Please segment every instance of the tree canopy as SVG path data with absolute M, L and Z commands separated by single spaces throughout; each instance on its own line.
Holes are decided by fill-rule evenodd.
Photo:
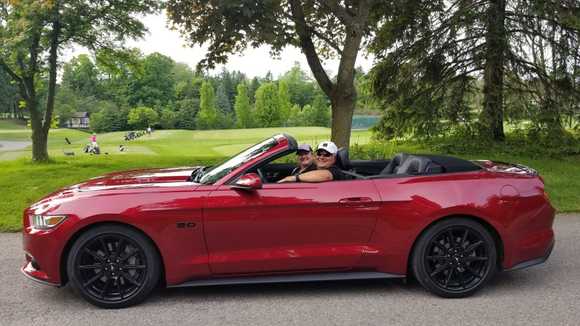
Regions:
M 30 114 L 33 146 L 33 161 L 48 161 L 47 136 L 51 125 L 54 107 L 59 57 L 61 50 L 75 44 L 81 45 L 91 49 L 115 49 L 121 47 L 127 38 L 141 37 L 145 30 L 143 24 L 136 18 L 136 14 L 145 14 L 153 12 L 159 8 L 159 2 L 152 0 L 64 1 L 66 0 L 19 0 L 19 1 L 0 1 L 0 66 L 16 84 Z M 42 91 L 42 83 L 46 83 L 46 99 L 41 105 L 39 96 Z
M 277 1 L 256 1 L 234 0 L 230 1 L 208 0 L 169 0 L 167 4 L 167 12 L 173 23 L 192 44 L 208 44 L 208 51 L 205 57 L 200 63 L 200 67 L 213 67 L 217 64 L 226 62 L 230 54 L 242 52 L 246 47 L 256 47 L 266 44 L 270 46 L 274 54 L 278 53 L 286 46 L 295 46 L 301 49 L 320 88 L 330 100 L 332 107 L 332 139 L 340 146 L 349 146 L 350 132 L 356 97 L 356 91 L 354 85 L 354 75 L 356 59 L 363 44 L 363 39 L 371 34 L 371 23 L 370 14 L 379 3 L 375 1 L 366 0 L 350 1 L 301 1 L 297 0 Z M 323 60 L 332 57 L 340 60 L 336 76 L 329 76 L 322 64 Z

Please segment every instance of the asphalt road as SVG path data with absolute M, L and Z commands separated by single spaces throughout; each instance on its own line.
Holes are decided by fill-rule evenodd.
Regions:
M 443 299 L 430 295 L 415 283 L 405 285 L 402 281 L 358 281 L 291 284 L 231 286 L 159 290 L 146 302 L 138 306 L 120 310 L 101 310 L 83 301 L 68 287 L 58 289 L 33 283 L 20 274 L 19 269 L 23 259 L 19 234 L 0 234 L 1 252 L 0 257 L 0 325 L 235 325 L 474 325 L 580 325 L 580 215 L 558 215 L 555 226 L 557 241 L 552 257 L 544 264 L 526 270 L 499 274 L 486 288 L 473 297 L 465 299 Z

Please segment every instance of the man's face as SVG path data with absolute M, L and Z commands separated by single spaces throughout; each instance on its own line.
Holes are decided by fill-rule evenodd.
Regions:
M 332 166 L 336 161 L 336 155 L 334 155 L 325 150 L 321 149 L 318 149 L 316 153 L 316 160 L 317 168 L 327 169 L 328 168 Z
M 313 163 L 314 158 L 311 151 L 298 151 L 297 153 L 297 157 L 298 163 L 301 168 L 303 168 Z

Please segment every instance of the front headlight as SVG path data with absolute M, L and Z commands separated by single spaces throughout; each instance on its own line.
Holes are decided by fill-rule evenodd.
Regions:
M 34 228 L 42 230 L 46 230 L 51 229 L 55 227 L 64 221 L 67 217 L 68 216 L 62 215 L 33 215 L 31 219 L 31 223 Z

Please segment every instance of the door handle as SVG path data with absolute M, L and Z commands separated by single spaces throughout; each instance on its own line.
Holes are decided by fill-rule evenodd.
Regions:
M 357 204 L 368 203 L 372 202 L 372 199 L 369 197 L 352 197 L 348 198 L 344 198 L 339 200 L 339 203 L 346 204 Z

